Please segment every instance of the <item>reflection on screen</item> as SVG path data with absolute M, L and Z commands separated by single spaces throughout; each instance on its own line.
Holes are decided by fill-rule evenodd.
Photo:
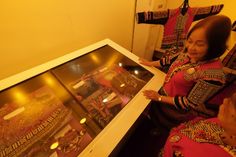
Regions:
M 98 125 L 103 129 L 119 112 L 141 89 L 153 76 L 150 72 L 143 68 L 133 61 L 108 45 L 103 47 L 78 58 L 77 58 L 54 69 L 53 70 L 54 75 L 60 80 L 71 93 L 75 98 L 79 104 L 83 107 Z
M 140 66 L 119 52 L 109 46 L 105 46 L 61 65 L 44 73 L 27 80 L 5 90 L 0 92 L 0 157 L 11 157 L 16 156 L 29 157 L 48 156 L 69 157 L 76 156 L 81 153 L 86 146 L 97 136 L 106 125 L 110 123 L 113 119 L 143 87 L 153 76 L 150 72 Z

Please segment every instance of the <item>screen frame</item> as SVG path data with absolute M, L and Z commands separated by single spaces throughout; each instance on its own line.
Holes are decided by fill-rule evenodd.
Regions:
M 107 156 L 111 153 L 126 134 L 147 106 L 151 100 L 146 99 L 143 95 L 142 91 L 146 89 L 150 89 L 158 91 L 161 87 L 164 81 L 165 73 L 153 67 L 149 67 L 142 65 L 138 62 L 139 57 L 109 39 L 105 39 L 98 42 L 60 57 L 22 72 L 1 80 L 0 81 L 0 92 L 4 90 L 22 82 L 45 72 L 62 64 L 86 54 L 97 49 L 107 45 L 110 46 L 124 55 L 135 62 L 149 71 L 154 75 L 148 82 L 122 110 L 113 119 L 90 143 L 79 155 L 80 157 Z

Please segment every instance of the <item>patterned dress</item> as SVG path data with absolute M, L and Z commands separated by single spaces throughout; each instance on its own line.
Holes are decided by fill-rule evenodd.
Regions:
M 236 156 L 236 148 L 226 144 L 224 144 L 219 135 L 223 133 L 223 129 L 220 125 L 219 120 L 215 118 L 204 120 L 200 118 L 196 118 L 196 119 L 180 125 L 176 128 L 172 129 L 172 130 L 168 138 L 164 147 L 163 157 L 200 157 L 198 156 L 205 157 L 229 157 Z
M 218 91 L 222 88 L 225 82 L 225 75 L 222 69 L 223 65 L 219 59 L 215 59 L 208 61 L 204 61 L 196 63 L 191 63 L 189 58 L 186 53 L 180 53 L 172 64 L 171 63 L 173 58 L 169 57 L 163 57 L 160 61 L 162 66 L 169 64 L 171 64 L 169 71 L 166 75 L 163 87 L 160 89 L 159 94 L 174 97 L 174 105 L 163 104 L 152 104 L 150 110 L 152 117 L 168 128 L 171 128 L 181 123 L 192 119 L 197 116 L 207 117 L 211 117 L 215 116 L 218 110 L 219 104 L 208 106 L 207 101 Z

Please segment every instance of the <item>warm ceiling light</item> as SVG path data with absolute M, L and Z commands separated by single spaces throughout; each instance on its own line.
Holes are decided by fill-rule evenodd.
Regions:
M 103 98 L 103 103 L 109 102 L 108 101 L 108 99 L 106 97 L 104 100 Z
M 82 118 L 80 121 L 80 124 L 84 124 L 86 122 L 86 118 Z
M 86 83 L 83 81 L 79 81 L 79 82 L 74 85 L 73 84 L 73 89 L 76 89 L 80 87 Z
M 52 150 L 57 148 L 59 144 L 60 143 L 56 142 L 54 143 L 50 146 L 50 150 L 51 148 Z
M 120 85 L 120 87 L 124 87 L 126 85 L 124 83 Z
M 25 110 L 25 107 L 21 107 L 8 114 L 3 117 L 4 120 L 8 120 L 16 116 L 21 113 Z

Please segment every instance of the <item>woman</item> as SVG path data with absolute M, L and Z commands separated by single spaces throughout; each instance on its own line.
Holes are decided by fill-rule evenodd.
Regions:
M 194 25 L 188 34 L 184 52 L 179 53 L 178 56 L 171 56 L 165 57 L 157 61 L 150 62 L 144 60 L 140 60 L 140 63 L 148 66 L 164 67 L 165 66 L 171 65 L 167 73 L 163 86 L 158 93 L 152 90 L 148 90 L 144 91 L 144 96 L 149 99 L 159 102 L 160 103 L 152 103 L 150 111 L 151 113 L 151 117 L 158 123 L 164 124 L 166 127 L 170 128 L 177 125 L 182 122 L 189 120 L 197 116 L 211 117 L 215 115 L 217 111 L 214 111 L 212 106 L 206 106 L 206 101 L 224 85 L 225 81 L 225 76 L 222 69 L 222 63 L 218 57 L 222 55 L 226 49 L 226 43 L 231 31 L 231 22 L 229 18 L 222 15 L 211 16 L 204 19 Z
M 199 156 L 203 157 L 207 156 L 212 157 L 225 157 L 236 156 L 236 92 L 229 98 L 225 98 L 222 105 L 220 107 L 218 115 L 218 118 L 213 118 L 205 120 L 199 118 L 183 124 L 172 130 L 166 142 L 163 153 L 163 157 L 183 157 L 181 156 L 188 157 L 199 157 Z

